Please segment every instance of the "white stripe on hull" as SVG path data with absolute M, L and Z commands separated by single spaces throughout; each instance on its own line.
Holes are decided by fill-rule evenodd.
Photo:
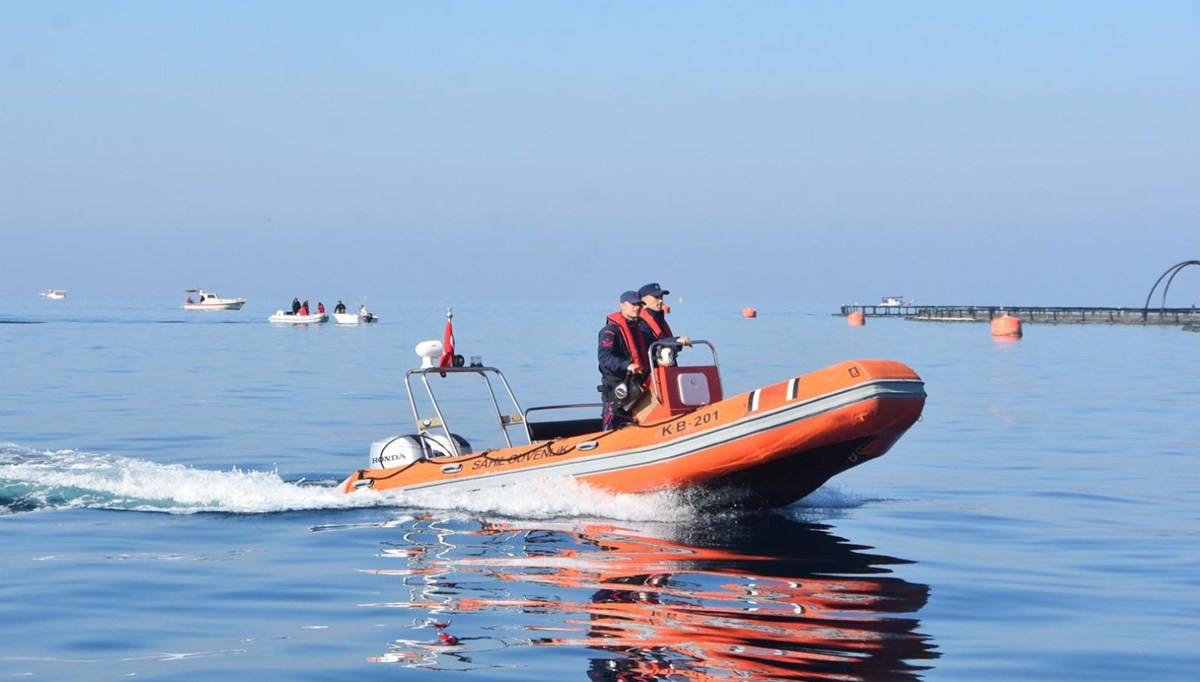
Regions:
M 664 443 L 619 451 L 561 462 L 551 462 L 534 467 L 484 473 L 477 476 L 398 487 L 405 490 L 454 489 L 474 490 L 495 487 L 551 476 L 588 476 L 655 465 L 690 455 L 822 414 L 878 398 L 904 398 L 925 396 L 920 380 L 881 380 L 855 386 L 801 402 L 788 404 L 760 414 L 751 414 L 735 422 Z M 540 447 L 551 447 L 553 443 L 531 446 L 524 452 L 531 452 Z

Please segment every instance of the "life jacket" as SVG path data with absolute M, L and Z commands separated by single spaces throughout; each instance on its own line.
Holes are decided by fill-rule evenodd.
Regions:
M 624 342 L 632 357 L 631 362 L 636 362 L 649 370 L 648 351 L 644 340 L 639 332 L 634 332 L 630 325 L 630 321 L 625 318 L 620 312 L 614 312 L 607 317 L 607 321 L 617 327 L 621 334 Z
M 649 326 L 654 335 L 654 341 L 675 336 L 665 318 L 664 313 L 661 325 L 654 314 L 653 315 L 649 308 L 643 307 L 640 313 L 640 319 L 644 320 Z

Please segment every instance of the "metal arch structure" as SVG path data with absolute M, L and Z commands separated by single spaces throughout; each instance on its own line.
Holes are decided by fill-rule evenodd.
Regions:
M 1160 311 L 1165 310 L 1166 297 L 1171 283 L 1180 270 L 1190 265 L 1200 265 L 1200 260 L 1189 260 L 1177 264 L 1169 268 L 1158 278 L 1148 294 L 1142 313 L 1143 323 L 1147 320 L 1150 301 L 1155 291 L 1164 278 L 1168 279 L 1163 289 Z

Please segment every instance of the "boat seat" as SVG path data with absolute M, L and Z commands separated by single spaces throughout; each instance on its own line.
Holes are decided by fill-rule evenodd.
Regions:
M 600 431 L 604 428 L 601 417 L 591 418 L 571 419 L 554 421 L 534 422 L 526 422 L 531 441 L 542 441 L 565 437 L 577 436 Z

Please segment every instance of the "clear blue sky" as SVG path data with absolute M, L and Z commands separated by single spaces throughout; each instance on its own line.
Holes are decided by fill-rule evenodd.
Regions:
M 196 283 L 226 294 L 288 300 L 299 291 L 311 297 L 516 302 L 544 297 L 613 302 L 621 290 L 656 279 L 693 300 L 765 306 L 788 303 L 828 306 L 899 294 L 929 303 L 1140 305 L 1154 280 L 1171 265 L 1200 255 L 1200 2 L 813 2 L 312 2 L 0 0 L 0 301 L 55 287 L 113 297 L 177 296 Z M 1177 277 L 1169 304 L 1200 300 L 1200 267 Z

